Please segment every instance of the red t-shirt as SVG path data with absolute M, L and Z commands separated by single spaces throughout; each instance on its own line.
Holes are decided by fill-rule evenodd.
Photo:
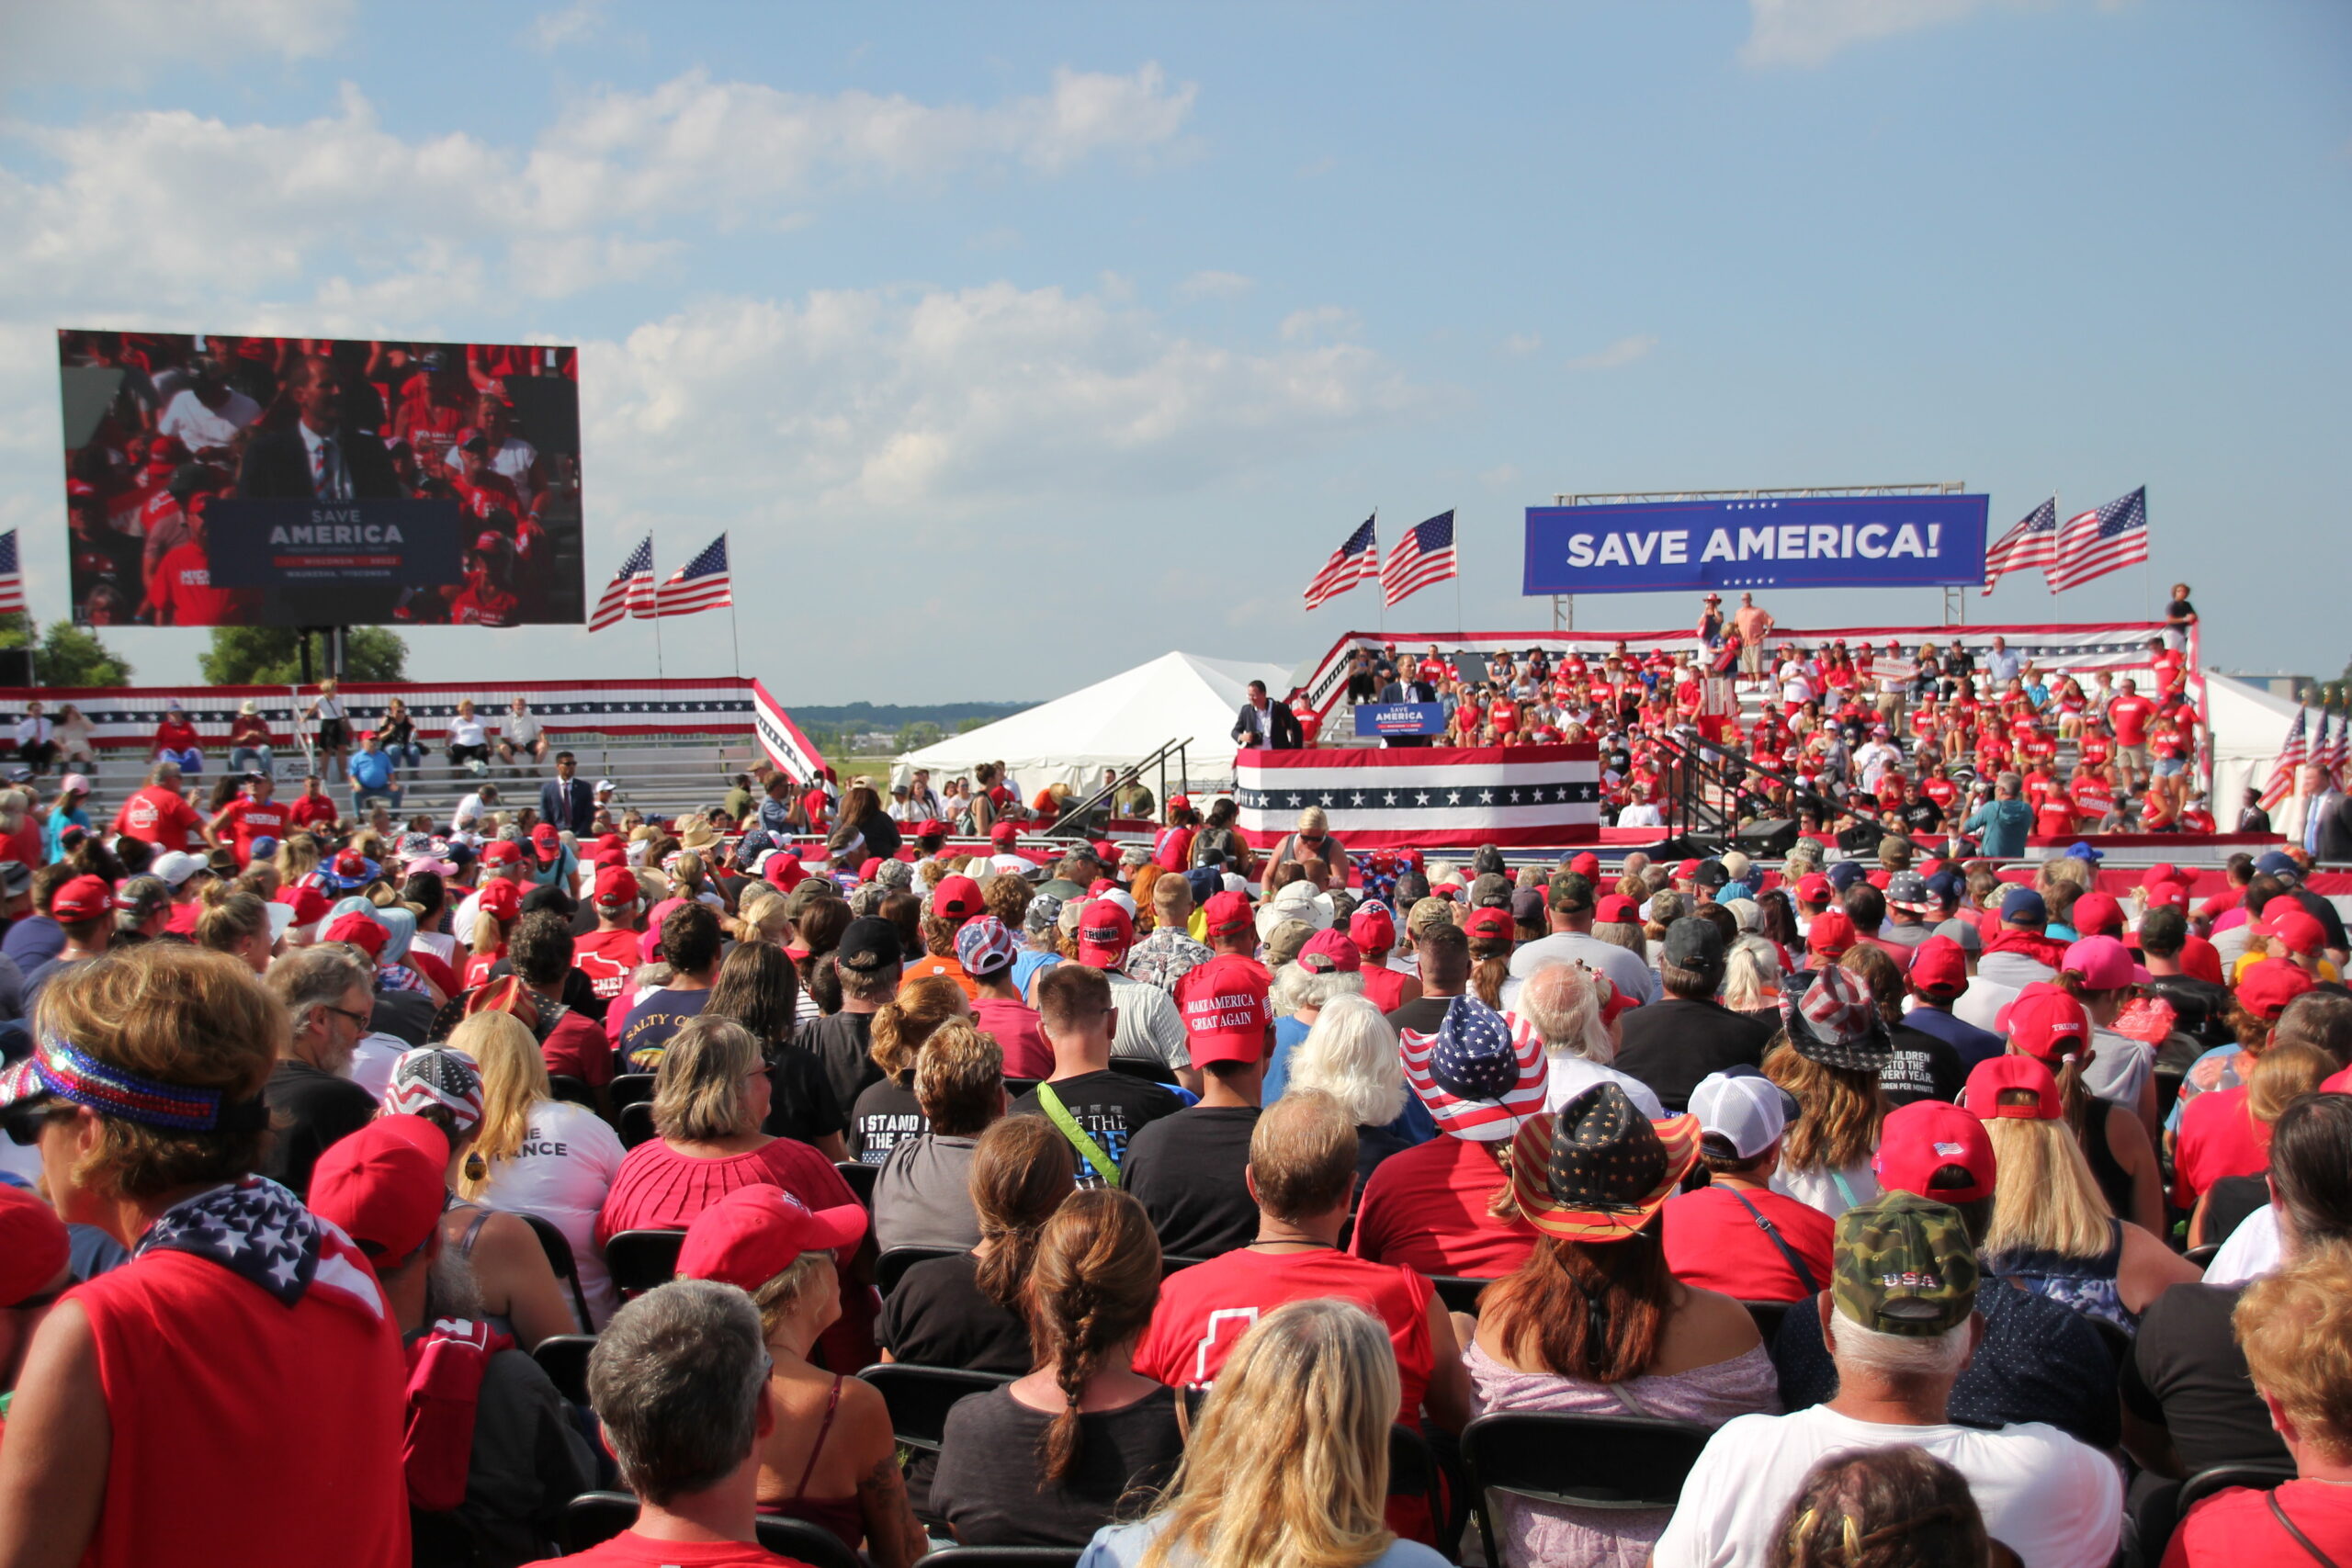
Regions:
M 2278 1521 L 2271 1511 L 2270 1495 L 2298 1529 L 2333 1562 L 2352 1562 L 2352 1490 L 2319 1480 L 2299 1480 L 2287 1481 L 2271 1495 L 2248 1487 L 2231 1487 L 2196 1504 L 2177 1529 L 2162 1559 L 2162 1568 L 2312 1568 L 2313 1560 Z
M 2247 1088 L 2209 1090 L 2193 1098 L 2183 1109 L 2177 1145 L 2175 1202 L 2185 1209 L 2220 1179 L 2233 1176 L 2260 1174 L 2267 1168 L 2267 1129 L 2256 1122 L 2249 1110 Z
M 620 1230 L 681 1228 L 729 1192 L 746 1186 L 774 1185 L 792 1193 L 814 1211 L 854 1204 L 859 1201 L 830 1161 L 810 1145 L 781 1137 L 747 1153 L 718 1158 L 700 1158 L 679 1154 L 658 1136 L 630 1150 L 613 1183 L 596 1222 L 594 1235 L 600 1247 Z
M 491 971 L 505 954 L 504 946 L 503 942 L 495 951 L 488 953 L 468 954 L 460 987 L 465 990 L 472 990 L 487 983 L 491 977 Z
M 1043 1078 L 1051 1077 L 1056 1064 L 1052 1050 L 1042 1035 L 1037 1013 L 1018 999 L 976 995 L 972 1000 L 978 1028 L 994 1038 L 1003 1052 L 1003 1075 L 1010 1077 Z
M 331 825 L 338 819 L 339 810 L 333 799 L 325 795 L 314 796 L 307 795 L 296 798 L 288 808 L 290 820 L 298 827 Z
M 197 812 L 180 793 L 161 785 L 149 785 L 129 796 L 119 810 L 114 825 L 117 833 L 155 844 L 159 850 L 187 852 L 202 823 Z
M 232 842 L 239 867 L 250 864 L 253 840 L 260 836 L 284 840 L 289 819 L 287 805 L 275 799 L 263 803 L 243 795 L 224 807 L 220 817 L 232 836 Z
M 2075 831 L 2075 811 L 2073 802 L 2065 795 L 2053 793 L 2036 810 L 2036 833 L 2045 837 L 2068 835 Z
M 2057 781 L 2044 770 L 2037 768 L 2025 774 L 2022 780 L 2023 795 L 2028 803 L 2038 810 L 2059 786 Z
M 1361 970 L 1364 996 L 1384 1012 L 1392 1011 L 1403 1005 L 1404 986 L 1408 977 L 1403 972 L 1388 967 L 1385 963 L 1375 963 L 1367 958 Z
M 1921 794 L 1947 812 L 1959 794 L 1957 785 L 1946 777 L 1931 777 L 1921 784 Z
M 231 1269 L 183 1251 L 154 1250 L 75 1288 L 73 1294 L 89 1319 L 112 1437 L 102 1513 L 83 1562 L 89 1568 L 137 1568 L 190 1560 L 195 1540 L 204 1561 L 346 1568 L 407 1568 L 412 1553 L 401 1446 L 406 1382 L 405 1359 L 389 1307 L 354 1252 L 334 1255 L 338 1278 L 374 1293 L 381 1313 L 371 1313 L 321 1277 L 291 1309 Z M 266 1477 L 266 1506 L 258 1506 L 257 1478 Z
M 1370 1263 L 1335 1251 L 1314 1250 L 1289 1254 L 1261 1253 L 1243 1247 L 1170 1275 L 1163 1282 L 1151 1323 L 1136 1347 L 1133 1370 L 1173 1388 L 1213 1382 L 1234 1346 L 1263 1314 L 1291 1302 L 1334 1296 L 1359 1302 L 1382 1319 L 1389 1330 L 1403 1386 L 1398 1421 L 1415 1426 L 1434 1365 L 1427 1322 L 1433 1287 L 1410 1269 Z
M 1792 1198 L 1768 1191 L 1747 1191 L 1736 1196 L 1727 1188 L 1710 1186 L 1670 1199 L 1664 1209 L 1663 1243 L 1668 1268 L 1681 1283 L 1751 1301 L 1799 1301 L 1826 1288 L 1831 1277 L 1833 1222 L 1818 1211 Z M 1774 1225 L 1783 1242 L 1813 1272 L 1814 1286 L 1807 1288 L 1738 1197 L 1744 1197 Z
M 2128 747 L 2145 744 L 2148 725 L 2156 711 L 2154 702 L 2135 694 L 2131 696 L 2120 696 L 2109 705 L 2107 716 L 2118 744 Z
M 575 940 L 574 965 L 589 977 L 594 996 L 609 1000 L 622 996 L 642 959 L 641 933 L 629 930 L 599 931 Z
M 541 1043 L 543 1059 L 548 1073 L 569 1075 L 594 1086 L 608 1083 L 613 1076 L 613 1049 L 596 1021 L 583 1012 L 570 1010 Z
M 1383 1160 L 1364 1186 L 1350 1247 L 1359 1258 L 1408 1267 L 1423 1274 L 1492 1279 L 1513 1272 L 1532 1255 L 1537 1233 L 1523 1221 L 1505 1223 L 1487 1214 L 1488 1201 L 1504 1179 L 1491 1148 L 1443 1134 Z
M 2113 807 L 2113 788 L 2103 779 L 2090 777 L 2075 780 L 2070 787 L 2070 794 L 2080 816 L 2102 820 Z
M 778 1564 L 787 1568 L 807 1568 L 799 1560 L 779 1556 L 750 1543 L 697 1543 L 651 1540 L 639 1535 L 632 1529 L 584 1551 L 528 1564 L 525 1568 L 765 1568 Z
M 251 618 L 253 593 L 249 591 L 220 588 L 212 585 L 208 550 L 192 541 L 173 548 L 162 558 L 150 587 L 150 595 L 162 614 L 164 624 L 190 626 L 240 624 Z M 191 728 L 164 726 L 158 729 L 158 747 L 178 750 L 201 745 Z M 171 738 L 185 733 L 186 739 Z

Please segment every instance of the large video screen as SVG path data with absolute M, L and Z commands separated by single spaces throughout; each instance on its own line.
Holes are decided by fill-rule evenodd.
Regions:
M 86 626 L 575 625 L 584 619 L 577 355 L 571 347 L 62 330 L 60 338 L 73 617 Z

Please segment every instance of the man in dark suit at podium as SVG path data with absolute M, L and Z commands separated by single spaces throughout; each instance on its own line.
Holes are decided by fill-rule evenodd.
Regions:
M 1261 681 L 1251 681 L 1248 687 L 1248 700 L 1240 708 L 1231 735 L 1242 747 L 1283 750 L 1302 749 L 1304 741 L 1302 727 L 1284 701 L 1270 700 L 1267 687 Z
M 242 499 L 316 499 L 325 501 L 400 497 L 401 489 L 389 455 L 375 434 L 345 428 L 344 419 L 345 392 L 341 369 L 328 356 L 313 355 L 300 359 L 287 390 L 300 418 L 292 427 L 261 433 L 248 446 L 239 473 L 237 496 Z
M 1380 704 L 1433 703 L 1439 700 L 1435 683 L 1420 678 L 1418 661 L 1408 654 L 1398 664 L 1398 679 L 1388 682 L 1382 690 L 1379 699 Z M 1433 746 L 1437 738 L 1429 736 L 1388 736 L 1383 743 L 1389 748 L 1424 748 Z

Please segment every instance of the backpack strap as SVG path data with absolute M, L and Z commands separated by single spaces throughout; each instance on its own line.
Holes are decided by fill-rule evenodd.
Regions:
M 2334 1561 L 2314 1543 L 2286 1514 L 2274 1490 L 2265 1494 L 2268 1510 L 2278 1524 L 2304 1551 L 2308 1553 L 2321 1568 L 2338 1568 Z
M 1036 1089 L 1039 1103 L 1048 1118 L 1102 1179 L 1106 1186 L 1115 1189 L 1121 1186 L 1119 1168 L 1090 1134 L 1081 1127 L 1048 1083 L 1040 1083 Z
M 1737 1190 L 1725 1186 L 1724 1190 L 1746 1208 L 1757 1225 L 1772 1243 L 1791 1268 L 1807 1297 L 1816 1296 L 1821 1289 L 1806 1262 L 1788 1243 L 1777 1228 L 1752 1201 Z

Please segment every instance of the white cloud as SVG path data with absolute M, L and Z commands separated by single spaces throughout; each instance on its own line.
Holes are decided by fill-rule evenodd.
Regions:
M 1500 345 L 1500 351 L 1507 355 L 1517 357 L 1526 355 L 1540 350 L 1544 340 L 1540 333 L 1512 333 L 1506 337 Z
M 1515 484 L 1520 476 L 1520 470 L 1514 464 L 1505 463 L 1483 471 L 1477 476 L 1480 482 L 1491 489 L 1500 490 Z
M 1255 280 L 1246 276 L 1228 271 L 1204 270 L 1194 272 L 1178 283 L 1174 291 L 1178 299 L 1185 300 L 1206 299 L 1230 299 L 1244 295 L 1255 288 Z
M 1636 334 L 1620 338 L 1594 353 L 1572 358 L 1566 362 L 1566 367 L 1573 371 L 1610 371 L 1629 366 L 1647 355 L 1659 341 L 1655 335 Z
M 1279 328 L 1280 334 L 1285 342 L 1304 343 L 1325 337 L 1342 338 L 1353 335 L 1361 326 L 1354 312 L 1333 304 L 1293 310 L 1282 320 Z
M 97 82 L 115 88 L 142 81 L 152 72 L 190 66 L 249 65 L 260 55 L 293 61 L 323 55 L 340 42 L 357 10 L 357 0 L 70 0 L 63 4 L 17 3 L 6 6 L 6 48 L 0 48 L 0 83 Z
M 1749 0 L 1752 29 L 1739 54 L 1743 63 L 1754 68 L 1818 66 L 1849 46 L 1952 23 L 1994 5 L 2015 10 L 2054 4 L 2056 0 Z M 2100 0 L 2102 9 L 2119 9 L 2118 0 Z
M 526 43 L 543 52 L 590 42 L 602 33 L 609 18 L 609 0 L 574 0 L 568 6 L 538 15 L 525 34 Z

